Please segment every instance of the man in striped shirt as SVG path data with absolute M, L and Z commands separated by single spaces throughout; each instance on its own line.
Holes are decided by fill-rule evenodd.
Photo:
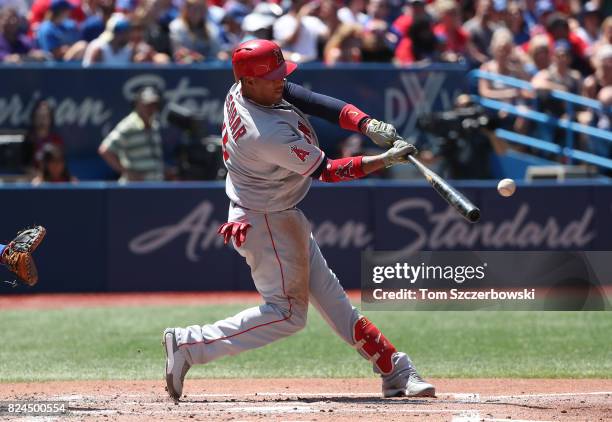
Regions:
M 137 96 L 134 110 L 122 120 L 117 125 L 102 142 L 98 150 L 103 159 L 120 175 L 119 182 L 146 181 L 160 181 L 164 179 L 164 167 L 161 137 L 159 123 L 156 118 L 159 108 L 160 98 L 153 87 L 144 87 Z

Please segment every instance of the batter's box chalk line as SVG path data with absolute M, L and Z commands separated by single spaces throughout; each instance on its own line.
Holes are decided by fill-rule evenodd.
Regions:
M 480 416 L 480 412 L 476 411 L 463 411 L 459 413 L 459 414 L 452 417 L 451 422 L 480 422 L 483 420 Z

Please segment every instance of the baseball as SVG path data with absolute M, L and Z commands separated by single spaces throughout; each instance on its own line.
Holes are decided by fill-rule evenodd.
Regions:
M 500 195 L 504 197 L 509 197 L 513 195 L 515 193 L 516 189 L 516 185 L 514 181 L 514 180 L 508 178 L 500 180 L 497 186 L 497 189 Z

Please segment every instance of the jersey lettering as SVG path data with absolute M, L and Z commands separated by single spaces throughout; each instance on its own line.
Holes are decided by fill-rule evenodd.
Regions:
M 243 136 L 247 133 L 245 126 L 243 125 L 240 117 L 238 114 L 235 102 L 234 101 L 233 95 L 230 94 L 227 99 L 226 104 L 225 103 L 228 118 L 228 122 L 234 142 L 236 142 Z

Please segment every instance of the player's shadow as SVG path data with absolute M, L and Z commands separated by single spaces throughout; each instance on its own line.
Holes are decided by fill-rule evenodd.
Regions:
M 361 404 L 412 404 L 416 405 L 423 404 L 430 404 L 432 399 L 428 400 L 420 398 L 409 398 L 405 397 L 389 398 L 384 398 L 375 396 L 369 397 L 353 397 L 341 396 L 319 397 L 299 397 L 299 395 L 295 401 L 306 403 L 338 403 Z
M 233 398 L 225 400 L 215 400 L 191 398 L 187 397 L 183 400 L 190 403 L 277 403 L 290 402 L 294 403 L 298 402 L 303 403 L 330 403 L 353 404 L 381 404 L 398 405 L 402 404 L 421 405 L 431 404 L 432 400 L 437 402 L 440 399 L 431 398 L 427 399 L 423 398 L 410 398 L 406 397 L 388 398 L 383 398 L 379 396 L 374 396 L 350 397 L 338 395 L 339 396 L 315 397 L 302 397 L 295 395 L 296 396 L 273 397 L 262 397 L 258 399 L 253 397 L 243 398 Z

